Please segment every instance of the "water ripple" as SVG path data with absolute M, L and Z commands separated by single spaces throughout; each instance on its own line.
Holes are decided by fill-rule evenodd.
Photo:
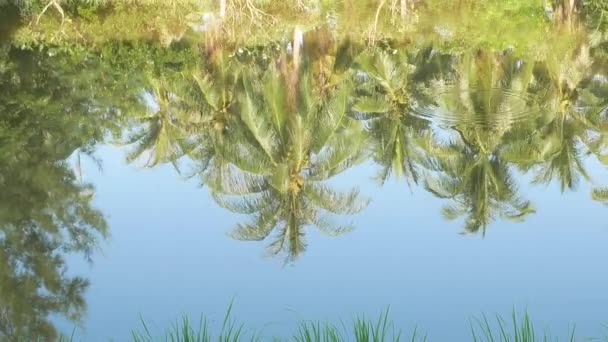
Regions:
M 531 96 L 524 92 L 519 92 L 497 88 L 462 88 L 455 86 L 445 86 L 434 90 L 434 104 L 420 104 L 415 107 L 412 114 L 417 117 L 442 125 L 452 126 L 458 124 L 465 124 L 481 125 L 491 127 L 509 125 L 528 120 L 538 114 L 538 104 Z

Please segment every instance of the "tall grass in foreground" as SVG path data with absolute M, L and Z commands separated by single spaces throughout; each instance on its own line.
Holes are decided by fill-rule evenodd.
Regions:
M 247 334 L 245 333 L 243 324 L 237 324 L 231 317 L 233 305 L 232 302 L 229 306 L 223 321 L 222 327 L 217 337 L 211 334 L 208 321 L 205 317 L 202 317 L 197 327 L 192 326 L 192 325 L 187 317 L 183 317 L 181 322 L 175 323 L 166 333 L 164 337 L 160 339 L 154 337 L 144 320 L 142 318 L 142 324 L 143 332 L 133 331 L 132 336 L 134 342 L 151 342 L 155 341 L 180 342 L 209 342 L 213 341 L 222 342 L 242 342 L 246 341 L 255 342 L 260 341 L 260 338 L 254 334 Z
M 380 315 L 376 322 L 362 317 L 355 319 L 349 327 L 344 322 L 340 328 L 332 324 L 318 321 L 314 322 L 310 321 L 300 323 L 298 330 L 292 339 L 284 340 L 277 338 L 262 338 L 260 334 L 246 330 L 244 324 L 238 324 L 231 318 L 232 304 L 228 308 L 219 335 L 213 335 L 209 327 L 208 320 L 203 317 L 197 326 L 193 326 L 191 322 L 185 317 L 166 331 L 162 337 L 155 337 L 144 320 L 142 318 L 142 331 L 132 331 L 133 342 L 154 342 L 158 341 L 175 342 L 243 342 L 273 341 L 316 342 L 425 342 L 427 338 L 416 330 L 406 339 L 402 339 L 402 333 L 395 328 L 394 324 L 390 321 L 388 309 Z
M 343 322 L 339 325 L 318 321 L 307 321 L 300 323 L 293 337 L 289 339 L 272 338 L 246 329 L 243 324 L 237 324 L 231 317 L 232 307 L 231 303 L 225 316 L 221 329 L 216 335 L 212 334 L 206 318 L 202 318 L 197 327 L 193 326 L 189 320 L 185 318 L 175 324 L 160 337 L 154 336 L 142 319 L 142 332 L 134 331 L 132 335 L 134 342 L 154 342 L 158 341 L 175 342 L 304 342 L 427 342 L 427 336 L 416 329 L 410 334 L 406 335 L 397 329 L 389 317 L 389 310 L 384 311 L 377 320 L 370 320 L 364 317 L 358 317 L 350 325 Z M 500 316 L 496 316 L 495 320 L 490 320 L 484 315 L 479 318 L 475 318 L 470 321 L 471 336 L 467 341 L 478 342 L 556 342 L 601 341 L 608 342 L 608 336 L 597 339 L 576 339 L 574 328 L 570 329 L 565 339 L 559 339 L 550 335 L 545 330 L 541 333 L 537 332 L 527 312 L 520 319 L 514 311 L 509 319 L 505 320 Z
M 304 322 L 300 324 L 299 329 L 293 340 L 297 342 L 390 342 L 408 341 L 413 342 L 426 342 L 426 336 L 420 335 L 416 329 L 408 339 L 401 339 L 402 335 L 401 331 L 396 330 L 394 325 L 389 319 L 389 310 L 387 309 L 379 318 L 376 322 L 369 320 L 364 317 L 360 317 L 354 320 L 350 332 L 347 326 L 343 324 L 342 332 L 334 324 L 318 322 Z
M 546 331 L 541 334 L 537 333 L 531 320 L 527 312 L 520 320 L 517 315 L 514 311 L 509 322 L 497 315 L 494 324 L 489 321 L 485 315 L 480 318 L 475 319 L 471 322 L 472 342 L 548 342 L 567 341 L 572 342 L 576 341 L 575 336 L 575 328 L 572 328 L 568 334 L 568 339 L 564 340 L 560 340 L 549 335 Z

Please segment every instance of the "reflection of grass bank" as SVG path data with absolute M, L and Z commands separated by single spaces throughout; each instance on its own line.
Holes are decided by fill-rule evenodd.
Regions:
M 545 40 L 550 27 L 550 21 L 545 14 L 544 0 L 466 1 L 434 0 L 429 2 L 429 8 L 422 13 L 419 30 L 428 33 L 429 38 L 442 42 L 449 48 L 455 50 L 471 47 L 493 48 L 499 51 L 511 47 L 521 51 L 538 48 L 539 43 Z
M 127 41 L 157 39 L 168 43 L 188 36 L 194 37 L 193 31 L 203 28 L 224 40 L 241 44 L 262 44 L 290 37 L 291 33 L 295 27 L 307 29 L 327 24 L 338 26 L 340 31 L 355 35 L 367 35 L 374 23 L 377 4 L 375 0 L 330 1 L 300 0 L 271 1 L 263 0 L 227 0 L 224 11 L 219 0 L 210 1 L 178 0 L 157 1 L 151 0 L 91 0 L 49 0 L 58 3 L 61 7 L 51 6 L 41 15 L 48 0 L 0 0 L 0 8 L 5 2 L 18 4 L 26 23 L 16 34 L 14 40 L 20 43 L 54 43 L 58 42 L 101 43 L 113 40 Z M 380 19 L 376 29 L 383 34 L 396 33 L 397 26 L 403 28 L 406 22 L 399 17 L 396 9 L 383 5 L 380 9 Z
M 19 3 L 23 14 L 31 23 L 23 26 L 16 32 L 14 40 L 18 43 L 54 43 L 63 42 L 89 44 L 99 44 L 110 41 L 159 40 L 166 44 L 186 38 L 199 39 L 202 35 L 197 35 L 193 31 L 214 31 L 213 37 L 233 43 L 248 45 L 266 44 L 270 41 L 290 39 L 295 27 L 307 30 L 327 24 L 335 28 L 338 34 L 363 40 L 390 39 L 410 43 L 422 40 L 435 42 L 448 48 L 492 47 L 498 50 L 513 47 L 523 50 L 533 47 L 538 50 L 538 43 L 544 41 L 550 29 L 550 22 L 544 15 L 544 6 L 541 0 L 512 0 L 499 2 L 487 0 L 466 0 L 455 2 L 443 0 L 409 1 L 346 0 L 342 1 L 316 0 L 291 0 L 279 1 L 257 0 L 227 0 L 223 11 L 220 5 L 221 0 L 211 1 L 179 0 L 156 1 L 152 0 L 51 0 L 61 4 L 64 21 L 56 6 L 52 6 L 37 20 L 48 0 L 0 0 L 0 2 Z M 402 12 L 401 1 L 407 5 Z
M 84 10 L 65 11 L 65 19 L 62 24 L 62 16 L 56 11 L 48 10 L 37 23 L 36 17 L 24 19 L 25 24 L 14 33 L 13 40 L 16 44 L 34 45 L 39 44 L 80 44 L 90 46 L 100 45 L 113 41 L 159 41 L 165 45 L 183 38 L 190 28 L 185 22 L 185 17 L 197 9 L 195 5 L 186 3 L 175 7 L 171 6 L 166 3 L 160 3 L 156 5 L 120 5 L 105 6 Z
M 316 321 L 306 321 L 301 323 L 291 338 L 283 339 L 269 337 L 267 332 L 253 330 L 244 324 L 237 323 L 231 316 L 231 306 L 230 306 L 219 331 L 213 333 L 205 317 L 198 324 L 194 324 L 186 318 L 170 327 L 164 334 L 158 335 L 151 331 L 146 323 L 142 321 L 142 328 L 133 332 L 133 342 L 169 341 L 174 342 L 209 342 L 213 341 L 226 342 L 251 341 L 261 341 L 326 342 L 391 342 L 402 341 L 407 342 L 428 341 L 427 335 L 416 329 L 406 332 L 398 329 L 390 319 L 388 310 L 382 313 L 377 320 L 371 320 L 363 317 L 355 319 L 351 323 L 343 322 L 337 325 L 331 323 Z M 493 320 L 483 316 L 472 319 L 470 324 L 471 334 L 469 341 L 478 342 L 547 342 L 566 341 L 570 342 L 581 341 L 608 341 L 606 337 L 598 339 L 580 339 L 576 337 L 573 328 L 569 328 L 567 334 L 563 336 L 556 336 L 546 331 L 538 332 L 527 313 L 519 317 L 514 312 L 508 320 L 498 316 Z

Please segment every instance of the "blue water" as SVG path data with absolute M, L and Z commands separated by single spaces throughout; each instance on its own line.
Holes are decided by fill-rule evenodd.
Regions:
M 514 309 L 518 312 L 529 311 L 539 330 L 546 328 L 562 336 L 574 322 L 578 336 L 603 336 L 602 325 L 608 318 L 608 274 L 606 270 L 608 231 L 607 208 L 590 200 L 590 186 L 583 181 L 576 192 L 561 193 L 557 185 L 530 186 L 530 177 L 518 176 L 521 195 L 534 203 L 538 212 L 521 224 L 498 220 L 488 228 L 485 238 L 480 235 L 460 235 L 462 222 L 447 222 L 438 214 L 443 202 L 419 188 L 409 189 L 404 182 L 390 182 L 381 187 L 370 179 L 376 172 L 373 164 L 364 164 L 348 171 L 334 180 L 337 187 L 359 186 L 363 195 L 373 199 L 369 207 L 360 214 L 351 218 L 358 229 L 338 238 L 325 237 L 313 229 L 307 233 L 308 251 L 292 265 L 284 265 L 282 259 L 264 256 L 264 243 L 235 241 L 226 236 L 233 225 L 244 220 L 218 207 L 195 180 L 183 180 L 171 166 L 145 169 L 124 163 L 124 150 L 114 147 L 103 147 L 97 153 L 103 161 L 103 172 L 85 162 L 85 178 L 96 185 L 96 205 L 106 214 L 113 234 L 91 266 L 75 260 L 70 270 L 89 276 L 92 285 L 87 293 L 88 313 L 85 330 L 77 332 L 87 341 L 126 340 L 134 327 L 141 327 L 140 316 L 158 333 L 185 314 L 196 322 L 203 312 L 215 326 L 219 325 L 230 302 L 234 302 L 233 317 L 250 328 L 263 331 L 264 335 L 289 337 L 300 320 L 350 321 L 357 313 L 376 318 L 388 305 L 396 325 L 407 331 L 416 325 L 434 341 L 466 340 L 470 337 L 469 320 L 484 313 L 491 317 L 497 313 L 508 317 Z M 587 164 L 590 175 L 599 182 L 606 179 L 605 168 L 590 160 Z

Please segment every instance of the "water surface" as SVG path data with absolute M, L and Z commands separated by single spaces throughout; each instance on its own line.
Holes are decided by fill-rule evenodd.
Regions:
M 465 340 L 470 337 L 468 319 L 475 315 L 529 311 L 541 327 L 563 335 L 574 322 L 580 336 L 600 336 L 607 317 L 606 271 L 608 224 L 604 219 L 608 200 L 608 146 L 606 45 L 602 22 L 581 10 L 575 19 L 549 15 L 541 5 L 489 5 L 440 9 L 431 3 L 412 7 L 408 15 L 380 8 L 381 21 L 354 10 L 349 21 L 338 8 L 317 10 L 303 19 L 272 12 L 274 22 L 256 24 L 274 26 L 274 31 L 246 36 L 212 11 L 183 7 L 143 28 L 123 9 L 66 7 L 67 22 L 54 13 L 28 25 L 26 13 L 19 21 L 14 7 L 10 25 L 0 25 L 0 91 L 0 337 L 9 340 L 51 340 L 63 333 L 88 341 L 126 340 L 144 318 L 159 333 L 184 314 L 196 318 L 205 313 L 218 326 L 231 300 L 235 316 L 266 336 L 290 337 L 300 320 L 347 320 L 357 314 L 377 315 L 389 305 L 395 324 L 406 329 L 418 326 L 434 341 Z M 473 28 L 465 17 L 452 19 L 450 9 L 476 15 L 496 6 Z M 124 31 L 106 29 L 125 17 Z M 361 19 L 361 32 L 355 31 L 355 18 Z M 142 19 L 155 9 L 141 10 Z M 498 26 L 480 33 L 480 26 Z M 516 24 L 527 16 L 526 26 Z

